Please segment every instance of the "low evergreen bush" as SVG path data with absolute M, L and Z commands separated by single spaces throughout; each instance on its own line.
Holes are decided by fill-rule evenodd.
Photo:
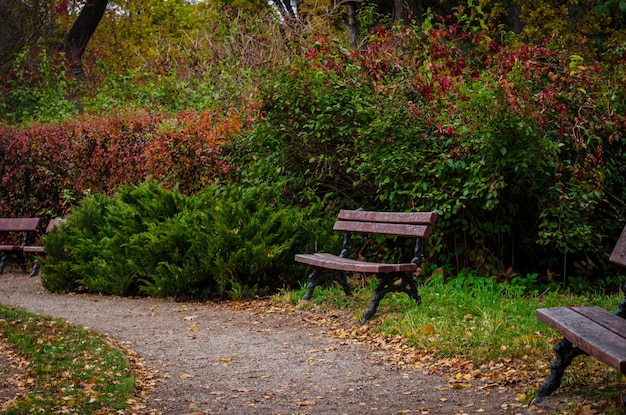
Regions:
M 42 262 L 42 285 L 52 292 L 83 291 L 117 295 L 147 295 L 165 297 L 225 297 L 238 298 L 297 286 L 305 271 L 293 261 L 294 253 L 312 251 L 317 240 L 339 244 L 319 203 L 307 208 L 288 207 L 282 200 L 279 185 L 243 188 L 213 186 L 191 196 L 184 195 L 177 190 L 165 190 L 153 181 L 136 186 L 122 186 L 114 198 L 96 194 L 86 196 L 71 213 L 64 225 L 46 237 L 44 245 L 48 255 Z

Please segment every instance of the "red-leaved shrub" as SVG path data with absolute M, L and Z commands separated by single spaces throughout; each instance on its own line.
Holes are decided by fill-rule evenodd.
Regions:
M 87 191 L 112 194 L 121 183 L 137 184 L 148 178 L 154 179 L 167 188 L 178 186 L 185 193 L 195 192 L 210 182 L 229 167 L 220 158 L 222 144 L 241 128 L 239 116 L 233 114 L 187 112 L 176 115 L 120 114 L 103 117 L 85 116 L 60 124 L 0 128 L 0 156 L 2 160 L 0 167 L 0 215 L 5 217 L 38 215 L 45 216 L 63 215 L 75 199 Z

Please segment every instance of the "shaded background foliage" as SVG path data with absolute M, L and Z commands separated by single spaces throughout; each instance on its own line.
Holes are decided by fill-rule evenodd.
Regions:
M 393 210 L 441 210 L 438 261 L 460 268 L 473 268 L 480 274 L 516 272 L 569 275 L 604 275 L 607 252 L 623 227 L 623 188 L 613 185 L 624 176 L 623 144 L 624 120 L 617 108 L 623 108 L 623 99 L 601 86 L 606 76 L 620 76 L 621 65 L 606 66 L 582 64 L 581 58 L 555 51 L 550 44 L 498 46 L 487 39 L 467 34 L 464 43 L 457 40 L 461 29 L 450 25 L 443 29 L 382 31 L 372 36 L 367 50 L 361 53 L 346 50 L 334 43 L 318 43 L 285 69 L 281 67 L 264 88 L 263 103 L 267 116 L 255 135 L 250 136 L 249 149 L 260 160 L 272 159 L 269 165 L 259 162 L 255 173 L 275 179 L 284 171 L 272 167 L 278 165 L 289 172 L 295 198 L 312 190 L 319 194 L 335 193 L 339 206 Z
M 606 280 L 617 272 L 608 265 L 608 254 L 624 225 L 624 88 L 626 78 L 621 10 L 606 3 L 499 2 L 455 3 L 408 2 L 410 10 L 397 11 L 392 4 L 363 2 L 357 10 L 340 6 L 327 8 L 301 2 L 287 19 L 277 17 L 272 8 L 256 3 L 237 8 L 205 3 L 168 2 L 116 3 L 107 11 L 84 56 L 82 77 L 73 77 L 67 63 L 48 46 L 57 35 L 50 30 L 47 41 L 20 47 L 2 79 L 0 153 L 5 161 L 0 168 L 0 211 L 3 216 L 65 216 L 87 193 L 115 196 L 120 185 L 155 180 L 162 188 L 190 197 L 219 182 L 250 189 L 268 184 L 290 208 L 306 209 L 322 200 L 324 209 L 309 213 L 328 218 L 341 207 L 386 210 L 438 210 L 443 213 L 430 245 L 430 262 L 452 272 L 468 269 L 479 275 L 496 275 L 503 281 L 520 275 L 577 285 Z M 254 222 L 241 200 L 228 205 L 232 218 L 211 216 L 213 220 Z M 174 261 L 153 269 L 151 277 L 184 273 L 187 266 Z M 254 270 L 232 271 L 235 264 L 223 259 L 223 268 L 255 285 Z M 151 228 L 157 240 L 185 244 L 166 229 Z M 75 14 L 71 11 L 54 22 L 61 28 L 69 28 Z M 356 22 L 361 31 L 356 41 L 345 34 Z M 247 239 L 223 242 L 234 253 Z M 294 250 L 307 251 L 305 239 L 294 241 Z M 277 280 L 292 278 L 275 269 Z M 200 220 L 192 214 L 183 220 Z

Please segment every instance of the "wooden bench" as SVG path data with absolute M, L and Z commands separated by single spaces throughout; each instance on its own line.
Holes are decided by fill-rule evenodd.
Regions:
M 38 218 L 0 218 L 0 231 L 6 239 L 0 245 L 1 256 L 0 257 L 0 273 L 3 272 L 9 257 L 12 254 L 21 255 L 23 260 L 24 247 L 30 244 L 41 230 L 42 219 Z M 25 273 L 25 262 L 22 260 L 22 268 Z M 15 234 L 20 235 L 19 239 Z
M 41 245 L 26 245 L 21 248 L 24 253 L 43 254 L 45 253 L 44 247 Z M 51 219 L 48 224 L 45 230 L 46 234 L 50 232 L 53 228 L 65 221 L 65 219 Z M 33 277 L 38 274 L 39 268 L 39 264 L 36 260 L 29 276 Z
M 614 313 L 610 313 L 602 308 L 594 306 L 563 307 L 543 308 L 536 310 L 538 319 L 543 322 L 552 326 L 565 337 L 554 348 L 556 356 L 555 360 L 552 364 L 550 376 L 539 388 L 535 403 L 539 403 L 543 397 L 548 396 L 559 387 L 566 368 L 571 364 L 574 358 L 580 355 L 588 355 L 626 374 L 626 283 L 623 288 L 625 296 Z M 625 227 L 609 259 L 612 262 L 622 266 L 626 266 L 626 227 Z
M 327 253 L 299 254 L 294 257 L 297 262 L 311 265 L 313 269 L 308 278 L 309 282 L 303 299 L 308 300 L 312 297 L 315 287 L 328 280 L 333 280 L 339 283 L 347 296 L 351 295 L 351 288 L 345 272 L 377 274 L 379 282 L 375 288 L 375 292 L 371 304 L 364 314 L 360 324 L 363 324 L 374 315 L 380 302 L 388 292 L 404 292 L 412 298 L 419 304 L 422 300 L 418 293 L 416 279 L 414 275 L 424 258 L 422 241 L 431 234 L 433 226 L 438 216 L 438 212 L 380 212 L 360 210 L 341 210 L 334 225 L 333 230 L 344 232 L 342 249 L 338 255 Z M 351 235 L 355 232 L 370 234 L 374 234 L 415 239 L 409 261 L 402 263 L 380 263 L 357 260 L 348 258 L 351 251 Z

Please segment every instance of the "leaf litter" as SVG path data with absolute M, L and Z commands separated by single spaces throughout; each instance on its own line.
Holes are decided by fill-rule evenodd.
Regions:
M 134 367 L 138 386 L 134 397 L 128 403 L 132 414 L 206 414 L 210 413 L 257 414 L 335 413 L 328 409 L 349 408 L 348 414 L 407 413 L 435 414 L 492 413 L 519 413 L 600 414 L 610 404 L 600 399 L 575 405 L 561 393 L 549 407 L 527 406 L 526 390 L 535 390 L 545 375 L 551 356 L 540 362 L 528 359 L 494 361 L 478 366 L 462 357 L 438 358 L 435 350 L 419 350 L 408 346 L 405 339 L 372 333 L 369 326 L 354 326 L 352 317 L 342 316 L 341 310 L 324 313 L 303 312 L 292 305 L 263 300 L 214 304 L 174 304 L 152 300 L 92 299 L 88 296 L 71 296 L 78 309 L 94 302 L 111 302 L 131 315 L 129 322 L 141 317 L 144 325 L 158 319 L 150 328 L 151 337 L 138 342 L 137 337 L 146 337 L 146 327 L 139 328 L 135 334 L 123 321 L 107 339 L 126 353 Z M 0 292 L 22 289 L 27 292 L 9 295 L 10 302 L 0 294 L 0 303 L 16 302 L 35 312 L 49 311 L 54 314 L 67 307 L 67 302 L 55 306 L 59 298 L 44 292 L 34 282 L 17 276 L 18 283 Z M 159 349 L 155 359 L 144 343 L 156 344 L 179 326 L 188 332 L 182 323 L 193 320 L 197 336 L 178 339 L 182 344 L 176 352 L 183 353 L 189 349 L 205 351 L 196 356 L 178 361 L 167 350 Z M 257 334 L 271 337 L 273 344 L 258 343 L 252 346 L 275 348 L 269 358 L 276 359 L 275 375 L 271 374 L 272 363 L 255 373 L 257 362 L 250 362 L 245 350 L 238 354 L 238 348 L 246 348 L 246 340 L 254 341 Z M 198 344 L 210 333 L 234 331 L 243 324 L 254 329 L 225 353 L 216 352 L 205 344 Z M 330 383 L 322 390 L 313 391 L 310 384 L 302 385 L 299 378 L 308 376 L 302 365 L 321 369 L 316 374 L 334 373 L 337 379 L 319 378 L 320 382 Z M 17 396 L 29 384 L 18 376 L 28 370 L 25 361 L 16 366 L 3 361 L 3 366 L 18 368 L 17 373 L 10 372 L 2 378 L 15 378 L 15 382 L 1 384 Z M 219 372 L 221 376 L 232 376 L 228 382 L 209 382 L 206 371 L 199 373 L 190 361 L 202 362 L 214 358 L 215 362 L 204 367 L 210 371 L 220 366 L 228 372 Z M 345 379 L 339 379 L 332 366 L 342 365 L 345 359 L 352 365 L 365 365 L 367 373 L 345 373 Z M 286 360 L 277 360 L 284 355 L 294 363 L 303 374 L 288 378 L 279 370 Z M 438 383 L 417 385 L 415 373 L 445 379 Z M 95 308 L 91 315 L 96 331 L 103 332 L 102 314 Z M 390 379 L 397 381 L 397 388 L 390 387 L 394 397 L 371 395 L 371 388 L 388 394 Z M 209 309 L 222 317 L 209 326 L 206 313 Z M 319 333 L 311 334 L 315 326 L 323 330 L 323 335 L 335 343 L 320 342 Z M 1 356 L 11 355 L 4 346 Z M 23 289 L 25 281 L 35 286 Z M 293 342 L 304 342 L 302 350 Z M 602 385 L 605 379 L 592 379 Z M 593 366 L 585 373 L 593 375 Z M 244 376 L 254 381 L 246 384 Z M 170 323 L 166 316 L 174 317 Z

